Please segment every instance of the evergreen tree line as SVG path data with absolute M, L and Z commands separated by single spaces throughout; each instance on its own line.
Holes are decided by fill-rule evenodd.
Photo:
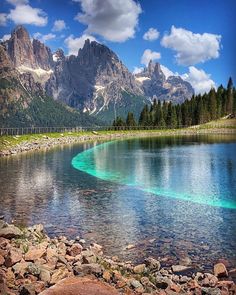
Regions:
M 236 116 L 236 90 L 233 86 L 232 80 L 230 77 L 227 87 L 227 89 L 220 85 L 216 91 L 213 87 L 208 93 L 203 94 L 193 95 L 191 99 L 186 101 L 181 104 L 174 105 L 173 103 L 164 101 L 163 103 L 159 100 L 154 99 L 151 106 L 145 105 L 140 114 L 138 122 L 136 122 L 133 112 L 128 113 L 126 120 L 120 117 L 116 118 L 113 123 L 114 128 L 123 126 L 127 127 L 135 127 L 148 126 L 158 128 L 178 128 L 201 124 L 229 115 Z

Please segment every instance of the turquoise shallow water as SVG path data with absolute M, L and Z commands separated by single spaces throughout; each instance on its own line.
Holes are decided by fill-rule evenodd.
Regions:
M 164 260 L 161 265 L 169 265 L 181 263 L 181 259 L 187 256 L 191 259 L 193 265 L 200 265 L 211 272 L 213 263 L 222 258 L 227 259 L 232 268 L 236 268 L 236 212 L 235 208 L 236 176 L 236 136 L 224 136 L 205 136 L 145 138 L 107 142 L 88 142 L 42 151 L 23 154 L 7 158 L 0 158 L 0 215 L 4 215 L 7 221 L 14 220 L 25 225 L 43 223 L 48 233 L 52 236 L 64 234 L 72 238 L 78 235 L 85 238 L 89 242 L 96 242 L 104 246 L 104 252 L 108 255 L 117 255 L 121 258 L 142 263 L 144 258 L 150 255 Z M 135 250 L 124 250 L 128 244 L 136 244 Z
M 72 159 L 72 163 L 73 167 L 79 170 L 87 173 L 100 179 L 134 187 L 146 192 L 152 193 L 162 197 L 173 198 L 206 205 L 234 209 L 236 209 L 236 175 L 235 171 L 236 159 L 235 154 L 236 148 L 235 144 L 228 145 L 210 144 L 198 144 L 194 143 L 187 146 L 163 147 L 156 145 L 142 145 L 141 140 L 131 140 L 129 141 L 115 141 L 101 144 L 80 153 Z M 158 139 L 149 139 L 154 142 Z

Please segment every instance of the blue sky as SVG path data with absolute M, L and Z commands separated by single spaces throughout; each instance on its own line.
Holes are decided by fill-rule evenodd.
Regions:
M 225 86 L 230 75 L 236 81 L 235 59 L 233 55 L 236 51 L 235 30 L 236 0 L 230 0 L 177 0 L 143 0 L 137 1 L 131 0 L 19 0 L 1 0 L 0 13 L 0 38 L 7 39 L 11 30 L 18 24 L 24 24 L 31 36 L 42 40 L 54 51 L 58 48 L 62 48 L 66 54 L 71 53 L 76 54 L 78 49 L 82 46 L 86 38 L 94 39 L 105 44 L 115 51 L 126 66 L 132 71 L 136 69 L 137 73 L 151 58 L 161 63 L 166 75 L 178 74 L 191 83 L 197 92 L 203 92 L 208 90 L 213 86 L 219 86 L 222 82 Z

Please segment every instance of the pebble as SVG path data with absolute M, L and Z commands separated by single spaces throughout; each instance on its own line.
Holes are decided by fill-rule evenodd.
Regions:
M 214 266 L 214 275 L 210 273 L 197 273 L 190 277 L 185 273 L 182 275 L 175 274 L 190 268 L 183 265 L 172 265 L 172 267 L 161 267 L 160 261 L 152 257 L 148 257 L 143 264 L 133 265 L 131 261 L 123 262 L 116 256 L 109 258 L 103 255 L 101 246 L 95 243 L 86 247 L 85 244 L 81 243 L 81 239 L 69 240 L 63 236 L 52 239 L 49 238 L 44 231 L 43 225 L 37 225 L 29 228 L 25 228 L 23 237 L 18 236 L 17 241 L 11 237 L 6 238 L 0 236 L 0 288 L 7 294 L 12 294 L 10 291 L 14 289 L 14 293 L 21 295 L 25 294 L 30 295 L 35 295 L 42 292 L 46 295 L 51 293 L 45 292 L 48 290 L 53 290 L 54 286 L 58 286 L 64 282 L 68 282 L 68 288 L 64 288 L 62 294 L 66 295 L 69 287 L 72 287 L 74 281 L 79 286 L 83 286 L 81 279 L 90 280 L 96 277 L 98 278 L 94 286 L 98 283 L 103 288 L 108 285 L 112 285 L 118 289 L 118 291 L 112 287 L 115 293 L 114 294 L 157 294 L 161 295 L 186 294 L 195 294 L 216 295 L 233 294 L 236 287 L 231 277 L 227 280 L 228 271 L 223 263 L 219 263 Z M 3 232 L 4 237 L 9 228 L 12 235 L 12 226 L 0 220 L 0 234 L 2 228 L 7 229 Z M 218 281 L 218 277 L 225 276 L 224 281 Z M 234 274 L 235 270 L 229 270 L 230 276 Z M 14 230 L 19 230 L 15 225 Z M 85 294 L 89 290 L 84 289 Z M 113 294 L 108 292 L 107 295 Z

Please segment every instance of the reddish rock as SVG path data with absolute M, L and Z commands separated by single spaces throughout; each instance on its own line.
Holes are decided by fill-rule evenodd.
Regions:
M 136 266 L 133 268 L 134 273 L 136 274 L 140 274 L 144 272 L 145 270 L 145 264 L 140 264 Z
M 122 279 L 122 276 L 120 272 L 116 270 L 114 270 L 113 273 L 113 278 L 114 282 L 116 282 Z
M 46 253 L 46 259 L 47 261 L 51 261 L 56 263 L 57 262 L 57 258 L 58 254 L 56 250 L 56 249 L 51 248 L 47 248 Z
M 51 277 L 51 279 L 50 283 L 53 284 L 54 284 L 65 278 L 72 276 L 72 275 L 66 267 L 62 267 L 62 268 L 55 270 Z
M 227 277 L 228 275 L 227 269 L 226 268 L 224 264 L 222 263 L 218 263 L 214 265 L 214 275 L 217 277 Z
M 42 292 L 45 288 L 45 282 L 41 281 L 38 281 L 34 283 L 35 290 L 37 294 Z
M 28 267 L 30 263 L 30 262 L 21 261 L 21 262 L 16 263 L 13 267 L 14 273 L 19 276 L 23 277 L 24 275 L 27 271 Z
M 100 282 L 97 280 L 88 277 L 79 278 L 81 277 L 75 277 L 73 278 L 68 278 L 64 279 L 59 282 L 54 286 L 40 293 L 40 295 L 60 295 L 58 294 L 69 295 L 73 294 L 80 295 L 119 295 L 118 291 L 114 288 L 105 284 Z
M 109 271 L 105 270 L 103 273 L 103 278 L 106 282 L 110 282 L 111 278 L 111 273 Z
M 0 237 L 2 237 L 8 239 L 20 237 L 23 234 L 21 230 L 13 225 L 7 225 L 7 226 L 0 229 Z
M 6 250 L 0 249 L 0 255 L 4 257 L 5 259 L 5 257 L 8 253 L 8 251 Z
M 102 255 L 103 254 L 102 247 L 101 245 L 94 243 L 92 243 L 91 247 L 90 247 L 93 252 L 97 255 Z
M 194 290 L 200 287 L 197 281 L 193 279 L 191 280 L 187 283 L 187 285 L 190 290 Z
M 179 285 L 175 284 L 171 284 L 170 286 L 170 290 L 171 290 L 177 293 L 180 293 L 181 289 L 181 287 Z
M 83 248 L 79 243 L 76 243 L 72 245 L 68 251 L 68 253 L 69 255 L 74 257 L 80 254 Z
M 84 264 L 78 265 L 75 267 L 74 268 L 74 272 L 78 274 L 80 273 L 85 274 L 90 274 L 101 275 L 102 273 L 102 269 L 101 265 L 100 265 L 96 263 L 93 263 L 89 264 Z
M 0 256 L 0 266 L 4 264 L 5 260 L 3 256 L 1 254 Z
M 22 251 L 20 249 L 16 248 L 11 248 L 8 254 L 5 259 L 5 264 L 7 267 L 11 267 L 12 266 L 18 262 L 21 261 L 22 257 Z
M 223 287 L 224 286 L 228 288 L 232 287 L 234 284 L 234 282 L 232 281 L 219 281 L 217 285 L 217 287 Z
M 160 270 L 161 266 L 160 262 L 157 260 L 151 257 L 148 257 L 145 261 L 146 264 L 151 271 L 155 271 L 153 270 L 157 271 Z
M 14 285 L 15 277 L 15 276 L 11 269 L 9 268 L 8 268 L 5 274 L 6 276 L 7 285 L 10 286 Z
M 28 261 L 34 261 L 41 258 L 46 252 L 46 251 L 45 247 L 36 247 L 32 246 L 28 249 L 30 250 L 25 254 L 25 260 Z

